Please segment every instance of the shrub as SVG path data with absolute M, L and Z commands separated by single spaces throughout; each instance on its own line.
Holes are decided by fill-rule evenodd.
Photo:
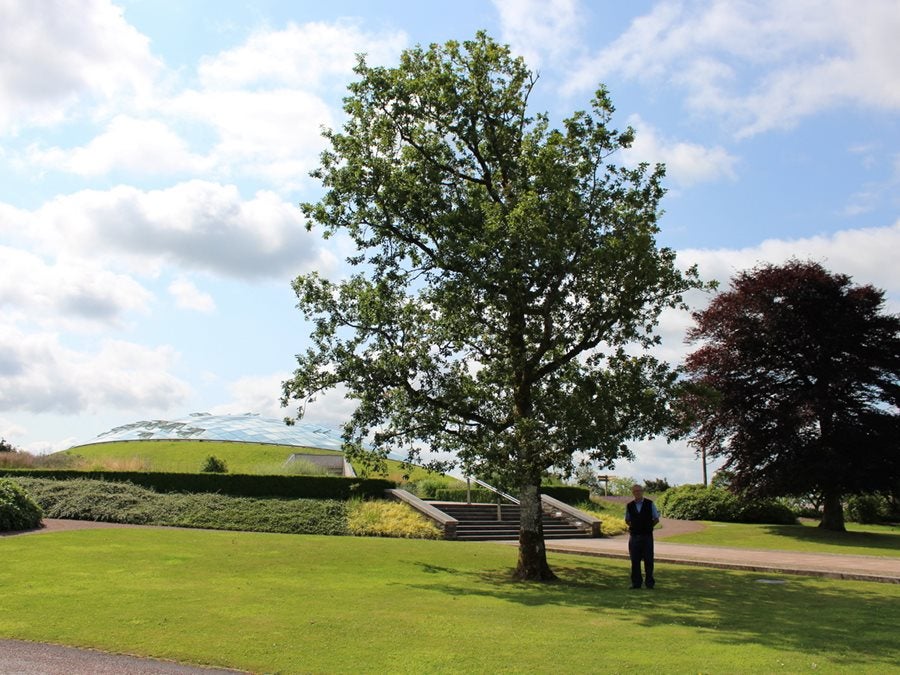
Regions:
M 795 524 L 797 520 L 796 513 L 787 505 L 777 500 L 763 499 L 750 499 L 746 500 L 740 499 L 738 503 L 738 507 L 735 516 L 736 522 L 751 523 L 780 524 Z
M 197 494 L 162 494 L 131 484 L 92 480 L 49 480 L 17 478 L 16 482 L 25 486 L 43 508 L 47 517 L 90 520 L 123 523 L 298 534 L 347 535 L 347 502 L 338 500 L 284 499 L 261 499 L 203 493 Z
M 846 512 L 848 519 L 855 522 L 865 524 L 872 524 L 881 522 L 887 519 L 889 514 L 888 502 L 885 498 L 877 494 L 861 494 L 851 496 L 847 501 Z
M 657 501 L 660 512 L 665 517 L 689 520 L 708 520 L 724 522 L 734 522 L 780 524 L 792 524 L 796 522 L 796 516 L 788 506 L 775 500 L 739 497 L 722 488 L 694 484 L 670 488 Z
M 671 488 L 661 495 L 657 502 L 661 515 L 666 517 L 687 520 L 733 521 L 737 510 L 737 500 L 732 494 L 721 488 L 707 487 L 697 484 L 689 484 Z
M 439 501 L 466 502 L 469 496 L 473 503 L 495 503 L 497 499 L 497 495 L 491 491 L 481 488 L 472 488 L 470 492 L 465 488 L 445 488 L 436 490 L 436 494 L 435 499 Z
M 225 461 L 214 456 L 208 456 L 204 461 L 201 470 L 204 473 L 227 473 L 227 465 Z
M 438 499 L 438 493 L 442 490 L 449 489 L 448 481 L 443 479 L 427 478 L 408 484 L 407 489 L 423 500 L 434 500 Z
M 590 497 L 590 492 L 588 488 L 576 486 L 558 485 L 541 485 L 541 493 L 559 500 L 567 504 L 573 504 L 581 502 L 588 501 Z
M 601 503 L 590 501 L 583 501 L 574 505 L 576 508 L 597 518 L 601 521 L 601 536 L 610 537 L 622 534 L 629 531 L 624 519 L 624 509 L 620 509 L 620 512 L 616 514 L 610 513 L 607 506 Z
M 654 479 L 649 479 L 644 481 L 644 489 L 647 494 L 660 495 L 671 487 L 666 478 L 658 478 Z
M 26 492 L 22 487 L 10 480 L 0 479 L 0 531 L 8 531 L 34 529 L 40 526 L 43 514 L 41 509 L 38 505 Z
M 348 505 L 348 530 L 351 535 L 430 539 L 440 539 L 444 535 L 439 527 L 404 503 L 398 502 L 353 500 Z
M 107 471 L 89 472 L 57 469 L 51 470 L 0 469 L 0 476 L 42 478 L 59 480 L 78 479 L 89 479 L 113 482 L 125 482 L 162 492 L 188 492 L 195 493 L 210 492 L 235 496 L 322 499 L 383 498 L 385 489 L 396 488 L 396 483 L 382 479 L 365 479 L 331 476 L 304 476 L 192 473 L 132 472 L 119 472 Z

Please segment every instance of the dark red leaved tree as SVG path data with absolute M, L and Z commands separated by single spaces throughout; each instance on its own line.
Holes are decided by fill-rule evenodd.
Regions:
M 689 408 L 694 411 L 692 443 L 712 456 L 726 457 L 726 468 L 733 473 L 733 487 L 769 496 L 822 493 L 824 506 L 822 528 L 844 531 L 842 497 L 850 493 L 893 489 L 900 478 L 900 316 L 884 312 L 884 292 L 871 286 L 853 286 L 849 276 L 831 273 L 815 262 L 792 261 L 780 266 L 766 265 L 736 275 L 729 290 L 718 295 L 705 311 L 694 314 L 695 324 L 687 339 L 699 346 L 685 362 L 694 394 Z

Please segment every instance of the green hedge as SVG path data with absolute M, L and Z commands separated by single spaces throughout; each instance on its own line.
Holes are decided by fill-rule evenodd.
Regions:
M 542 494 L 552 497 L 570 505 L 588 501 L 590 497 L 589 489 L 572 486 L 541 486 Z M 456 489 L 445 489 L 435 490 L 435 499 L 439 501 L 448 501 L 465 502 L 467 498 L 467 492 L 466 488 Z M 472 502 L 485 503 L 496 503 L 496 495 L 490 491 L 482 488 L 472 488 L 471 493 Z
M 10 480 L 0 480 L 0 531 L 11 531 L 33 529 L 39 527 L 42 519 L 42 509 L 22 487 Z
M 51 480 L 19 477 L 14 480 L 22 485 L 42 508 L 46 517 L 119 523 L 297 534 L 346 535 L 349 500 L 256 498 L 207 493 L 160 493 L 130 483 L 82 479 L 68 480 Z
M 435 491 L 435 498 L 437 501 L 460 502 L 467 502 L 467 488 L 455 489 L 444 488 Z M 481 488 L 472 488 L 470 493 L 472 502 L 477 503 L 495 503 L 497 498 L 495 494 L 488 490 Z
M 552 497 L 569 505 L 573 505 L 583 502 L 588 502 L 590 499 L 590 491 L 588 488 L 575 486 L 542 486 L 541 489 L 542 494 Z
M 386 489 L 395 488 L 396 484 L 392 481 L 381 479 L 367 479 L 327 476 L 258 475 L 236 474 L 131 472 L 102 471 L 2 469 L 0 476 L 60 480 L 85 479 L 131 483 L 163 493 L 213 493 L 244 497 L 263 497 L 321 499 L 382 498 Z
M 786 506 L 773 500 L 740 498 L 722 488 L 705 486 L 698 484 L 690 484 L 671 488 L 662 494 L 656 501 L 662 516 L 671 518 L 687 520 L 709 520 L 713 521 L 776 524 L 792 524 L 796 522 L 796 515 Z

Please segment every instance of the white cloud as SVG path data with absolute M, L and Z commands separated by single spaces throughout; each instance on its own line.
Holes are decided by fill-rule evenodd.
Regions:
M 900 220 L 893 225 L 887 227 L 844 230 L 832 234 L 793 240 L 768 239 L 757 246 L 740 249 L 686 249 L 678 252 L 679 263 L 684 265 L 697 264 L 702 276 L 707 279 L 718 279 L 724 288 L 734 274 L 762 263 L 780 264 L 794 257 L 803 260 L 809 259 L 819 262 L 830 271 L 851 275 L 855 284 L 871 284 L 884 290 L 893 303 L 900 301 L 900 266 L 896 265 L 896 251 L 900 250 Z
M 570 51 L 579 44 L 580 13 L 577 0 L 494 0 L 494 4 L 499 13 L 502 41 L 510 45 L 514 53 L 522 55 L 530 68 L 535 69 L 539 67 L 545 54 L 551 59 L 557 59 Z
M 46 332 L 25 334 L 9 325 L 0 326 L 0 410 L 72 414 L 110 409 L 142 411 L 167 409 L 182 402 L 191 391 L 187 384 L 169 372 L 177 357 L 170 347 L 151 348 L 118 340 L 107 340 L 94 352 L 80 352 L 62 345 L 55 334 Z
M 186 279 L 180 278 L 175 280 L 169 285 L 168 289 L 170 293 L 174 298 L 178 307 L 185 309 L 206 313 L 210 313 L 214 311 L 216 307 L 213 297 L 207 293 L 200 291 L 193 283 Z
M 0 305 L 4 310 L 7 323 L 25 316 L 31 321 L 46 327 L 63 327 L 71 329 L 97 329 L 120 323 L 127 313 L 135 311 L 146 311 L 153 296 L 131 277 L 110 272 L 78 260 L 66 258 L 50 263 L 33 254 L 17 249 L 0 246 Z
M 88 177 L 103 175 L 116 170 L 120 170 L 135 174 L 151 175 L 208 171 L 211 167 L 211 161 L 190 151 L 184 141 L 161 121 L 146 119 L 136 119 L 123 114 L 112 119 L 105 131 L 83 146 L 69 149 L 54 147 L 45 149 L 33 144 L 28 150 L 28 161 L 38 167 L 65 171 Z
M 656 129 L 646 123 L 636 114 L 629 118 L 629 125 L 635 128 L 636 134 L 634 142 L 630 148 L 622 152 L 623 160 L 626 165 L 634 166 L 641 162 L 663 162 L 667 169 L 667 176 L 677 184 L 686 187 L 703 182 L 712 182 L 726 178 L 732 180 L 736 178 L 734 167 L 738 160 L 721 146 L 709 147 L 693 143 L 673 141 L 661 137 Z
M 591 87 L 614 73 L 630 79 L 648 80 L 684 89 L 687 106 L 699 114 L 718 114 L 734 125 L 740 137 L 794 125 L 800 118 L 838 105 L 857 105 L 887 110 L 900 110 L 900 71 L 894 65 L 900 61 L 900 5 L 894 0 L 872 0 L 854 4 L 839 0 L 770 0 L 755 3 L 714 0 L 700 3 L 660 2 L 646 15 L 634 20 L 628 30 L 610 45 L 575 68 L 565 88 L 569 91 Z
M 56 197 L 33 212 L 0 206 L 0 229 L 25 233 L 51 254 L 79 255 L 113 268 L 125 266 L 136 274 L 156 274 L 166 264 L 180 269 L 209 271 L 222 276 L 245 278 L 288 278 L 307 269 L 332 270 L 335 258 L 320 246 L 320 239 L 306 231 L 299 208 L 266 191 L 257 192 L 251 200 L 243 200 L 236 186 L 193 180 L 166 189 L 145 191 L 129 186 L 119 186 L 107 191 L 88 190 Z
M 231 398 L 230 402 L 212 408 L 210 412 L 214 414 L 237 414 L 252 412 L 276 418 L 287 417 L 296 417 L 299 403 L 294 401 L 287 407 L 281 407 L 282 383 L 291 377 L 289 371 L 262 376 L 252 376 L 241 378 L 228 384 L 227 389 Z M 340 386 L 323 394 L 318 395 L 313 402 L 307 403 L 302 421 L 337 428 L 347 422 L 356 406 L 355 402 L 345 398 L 346 389 Z
M 0 131 L 14 131 L 25 126 L 52 124 L 63 120 L 76 103 L 91 100 L 108 101 L 121 94 L 143 97 L 148 95 L 161 64 L 150 52 L 148 39 L 125 21 L 121 9 L 104 0 L 43 0 L 39 2 L 18 2 L 14 0 L 1 0 L 0 5 Z
M 313 22 L 300 25 L 291 22 L 282 30 L 261 29 L 255 32 L 240 46 L 203 59 L 198 68 L 199 77 L 205 89 L 224 90 L 253 87 L 279 88 L 285 86 L 307 90 L 318 89 L 324 85 L 342 88 L 356 63 L 356 54 L 365 53 L 369 64 L 382 64 L 394 59 L 406 45 L 407 37 L 401 30 L 380 34 L 364 31 L 357 22 L 341 21 L 335 23 Z
M 218 139 L 210 153 L 209 161 L 221 175 L 238 174 L 265 178 L 282 188 L 295 188 L 309 183 L 308 172 L 318 164 L 319 155 L 326 145 L 320 129 L 334 126 L 330 107 L 318 96 L 301 90 L 280 89 L 265 91 L 186 91 L 164 104 L 166 113 L 210 125 L 215 131 Z

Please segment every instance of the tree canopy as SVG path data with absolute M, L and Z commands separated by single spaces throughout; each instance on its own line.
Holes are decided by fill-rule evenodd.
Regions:
M 852 493 L 894 488 L 900 475 L 900 416 L 900 317 L 884 312 L 884 292 L 869 285 L 855 286 L 847 275 L 830 273 L 818 263 L 793 260 L 781 266 L 766 265 L 736 275 L 729 290 L 716 296 L 707 309 L 694 315 L 696 323 L 688 338 L 699 345 L 685 363 L 693 384 L 710 394 L 691 400 L 697 422 L 692 441 L 711 455 L 725 457 L 732 488 L 776 496 L 820 492 L 824 500 L 823 528 L 844 530 L 841 496 Z
M 667 424 L 666 396 L 676 375 L 646 352 L 659 341 L 654 329 L 662 309 L 682 306 L 682 293 L 700 285 L 695 271 L 678 272 L 673 251 L 656 246 L 663 166 L 615 166 L 615 154 L 632 143 L 633 131 L 609 128 L 613 107 L 605 88 L 598 89 L 589 112 L 577 112 L 552 129 L 547 115 L 529 112 L 529 97 L 538 78 L 506 48 L 480 32 L 474 40 L 406 50 L 396 68 L 371 67 L 360 57 L 346 100 L 344 130 L 324 132 L 330 144 L 313 174 L 327 189 L 321 201 L 301 205 L 310 225 L 321 225 L 326 235 L 345 233 L 356 245 L 353 276 L 337 284 L 311 272 L 293 281 L 300 308 L 313 323 L 312 346 L 297 357 L 298 368 L 284 386 L 283 403 L 304 402 L 321 391 L 341 385 L 358 405 L 343 431 L 353 453 L 366 443 L 377 456 L 398 450 L 415 459 L 423 448 L 455 461 L 472 475 L 494 474 L 517 488 L 522 507 L 518 578 L 552 579 L 546 562 L 538 491 L 543 473 L 552 467 L 571 472 L 576 452 L 603 465 L 631 456 L 625 442 L 659 433 Z

